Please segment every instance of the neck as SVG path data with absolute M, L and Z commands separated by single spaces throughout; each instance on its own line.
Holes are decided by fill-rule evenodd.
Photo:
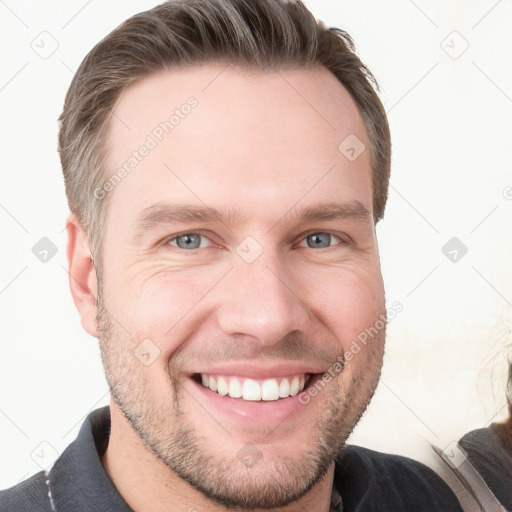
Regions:
M 105 469 L 118 491 L 131 509 L 137 512 L 160 512 L 201 510 L 201 512 L 226 512 L 230 510 L 211 501 L 176 474 L 148 448 L 129 424 L 112 400 L 110 404 L 111 420 L 111 429 L 108 447 L 101 460 Z M 299 500 L 284 507 L 264 511 L 267 512 L 297 512 L 307 510 L 314 510 L 320 512 L 329 512 L 334 473 L 334 461 L 326 474 L 308 493 Z

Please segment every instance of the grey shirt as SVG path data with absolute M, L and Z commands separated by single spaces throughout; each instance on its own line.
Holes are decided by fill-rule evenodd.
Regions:
M 512 510 L 512 453 L 506 450 L 501 443 L 497 433 L 498 425 L 493 423 L 490 427 L 475 430 L 468 433 L 459 441 L 459 445 L 467 452 L 469 461 L 478 472 L 497 499 L 508 510 Z
M 108 444 L 110 431 L 110 411 L 108 406 L 92 411 L 86 418 L 75 441 L 70 444 L 54 464 L 49 473 L 42 471 L 15 486 L 0 492 L 0 512 L 133 512 L 117 490 L 103 466 L 100 457 L 104 454 Z M 450 488 L 431 470 L 422 464 L 403 457 L 385 454 L 354 446 L 346 446 L 336 457 L 335 471 L 331 504 L 334 512 L 412 512 L 463 512 Z

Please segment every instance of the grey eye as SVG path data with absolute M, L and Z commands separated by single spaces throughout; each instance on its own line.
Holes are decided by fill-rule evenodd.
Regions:
M 195 234 L 186 234 L 180 236 L 173 240 L 179 248 L 184 249 L 198 249 L 201 245 L 201 235 Z
M 331 241 L 332 235 L 328 233 L 315 233 L 306 237 L 308 247 L 313 248 L 325 248 L 331 246 Z

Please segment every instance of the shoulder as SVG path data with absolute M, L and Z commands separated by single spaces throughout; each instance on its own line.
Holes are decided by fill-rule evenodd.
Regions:
M 69 445 L 55 462 L 52 468 L 52 474 L 59 484 L 51 490 L 55 498 L 55 494 L 66 490 L 70 481 L 83 477 L 82 468 L 98 460 L 97 448 L 104 449 L 108 441 L 108 433 L 110 418 L 108 406 L 91 411 L 83 423 L 77 438 Z M 46 482 L 47 478 L 44 471 L 40 471 L 27 479 L 10 488 L 0 491 L 0 512 L 51 512 L 50 498 L 48 494 L 49 490 Z M 80 467 L 77 465 L 80 460 Z
M 43 470 L 18 484 L 5 490 L 0 491 L 0 512 L 50 512 L 51 510 L 48 495 L 48 490 L 45 481 L 45 476 Z
M 415 510 L 416 512 L 436 510 L 438 512 L 447 511 L 454 512 L 462 512 L 460 505 L 452 491 L 436 473 L 425 465 L 406 457 L 382 453 L 365 448 L 354 446 L 346 446 L 339 455 L 335 473 L 335 479 L 336 485 L 342 497 L 345 511 L 385 511 L 389 510 L 395 512 Z
M 510 425 L 493 423 L 490 427 L 474 430 L 464 435 L 458 444 L 465 450 L 468 460 L 485 482 L 497 499 L 508 509 L 512 509 L 512 487 L 510 483 L 512 479 L 512 441 L 511 436 L 512 430 Z M 504 440 L 509 440 L 508 447 Z

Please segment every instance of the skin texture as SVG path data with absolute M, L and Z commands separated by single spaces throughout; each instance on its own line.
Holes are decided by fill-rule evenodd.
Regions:
M 292 361 L 326 372 L 363 329 L 373 325 L 386 308 L 373 217 L 369 143 L 361 116 L 346 89 L 324 68 L 254 72 L 212 62 L 186 70 L 174 70 L 148 77 L 129 88 L 117 103 L 110 126 L 107 168 L 113 174 L 171 113 L 193 96 L 198 104 L 109 192 L 102 261 L 93 263 L 81 225 L 73 215 L 68 218 L 70 285 L 85 330 L 100 340 L 101 354 L 111 392 L 111 436 L 102 464 L 129 505 L 136 511 L 193 510 L 329 510 L 335 457 L 371 399 L 380 375 L 385 334 L 383 328 L 298 414 L 275 424 L 261 421 L 243 422 L 218 410 L 202 396 L 188 375 L 217 364 L 272 366 Z M 235 221 L 160 223 L 137 234 L 137 218 L 144 209 L 161 202 L 236 211 Z M 366 207 L 370 218 L 342 218 L 298 222 L 299 209 L 326 203 L 343 204 L 356 201 Z M 337 147 L 349 134 L 355 134 L 368 148 L 352 162 Z M 187 233 L 204 235 L 198 249 L 179 248 L 173 237 Z M 250 264 L 241 257 L 236 247 L 248 238 L 261 254 Z M 259 454 L 258 462 L 249 468 L 239 456 L 240 449 L 249 446 Z M 308 245 L 314 233 L 332 233 L 325 249 Z M 135 355 L 144 339 L 154 361 L 146 366 Z M 94 266 L 101 264 L 103 278 L 99 284 Z

